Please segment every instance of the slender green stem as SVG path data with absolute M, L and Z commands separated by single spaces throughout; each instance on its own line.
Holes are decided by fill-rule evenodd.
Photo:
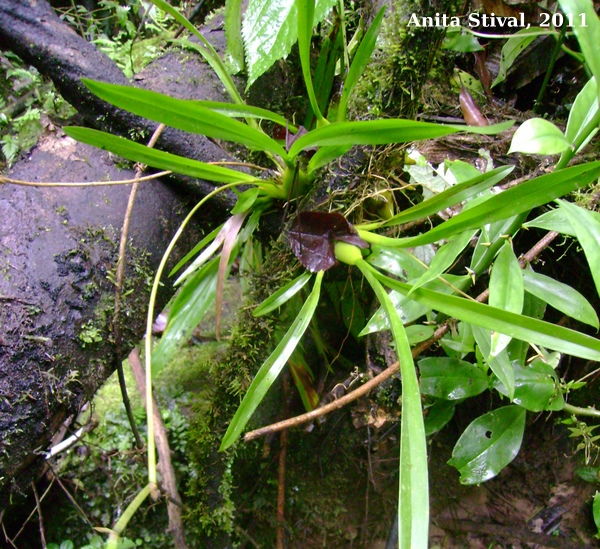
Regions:
M 121 534 L 135 513 L 143 502 L 157 486 L 149 483 L 142 489 L 128 506 L 123 513 L 113 528 L 110 534 L 106 545 L 106 549 L 117 549 L 119 538 Z
M 600 124 L 600 111 L 599 109 L 594 118 L 587 123 L 582 131 L 581 130 L 571 148 L 566 151 L 561 157 L 559 161 L 555 166 L 555 170 L 562 169 L 566 166 L 589 136 L 591 132 L 598 128 Z
M 566 32 L 567 26 L 563 25 L 557 40 L 548 68 L 546 72 L 545 77 L 536 100 L 534 104 L 534 112 L 539 113 L 541 106 L 542 101 L 545 94 L 548 83 L 563 42 Z
M 591 417 L 600 418 L 600 410 L 593 408 L 587 407 L 589 408 L 584 408 L 571 405 L 572 404 L 565 403 L 564 407 L 562 411 L 569 414 L 579 416 L 586 416 Z
M 154 321 L 155 313 L 154 309 L 160 281 L 168 259 L 175 245 L 189 222 L 198 209 L 217 194 L 231 188 L 247 184 L 247 182 L 234 182 L 222 186 L 216 189 L 204 197 L 190 212 L 181 224 L 168 246 L 162 258 L 156 273 L 151 291 L 147 319 L 145 342 L 146 393 L 147 427 L 147 440 L 148 478 L 150 484 L 156 485 L 157 481 L 156 466 L 156 451 L 154 439 L 154 424 L 152 410 L 152 377 L 151 366 L 152 344 L 152 326 Z

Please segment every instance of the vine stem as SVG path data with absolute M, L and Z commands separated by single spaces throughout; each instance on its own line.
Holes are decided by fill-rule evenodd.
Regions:
M 591 417 L 600 418 L 600 410 L 595 409 L 590 407 L 584 408 L 565 403 L 564 407 L 562 411 L 569 414 L 579 416 L 587 416 Z
M 248 442 L 269 434 L 301 425 L 339 409 L 367 394 L 399 371 L 400 363 L 395 362 L 381 373 L 356 389 L 340 398 L 314 410 L 249 432 L 244 435 L 244 441 Z M 552 230 L 541 239 L 525 254 L 520 259 L 520 264 L 522 268 L 540 254 L 559 234 Z M 450 330 L 451 319 L 440 326 L 429 339 L 421 343 L 412 349 L 412 355 L 414 359 L 442 338 Z M 488 288 L 476 297 L 475 301 L 482 303 L 487 301 L 489 294 Z

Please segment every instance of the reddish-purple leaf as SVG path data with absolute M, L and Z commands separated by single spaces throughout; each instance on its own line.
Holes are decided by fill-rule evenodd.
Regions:
M 340 213 L 308 212 L 300 212 L 289 234 L 290 245 L 294 253 L 305 268 L 312 272 L 323 271 L 335 266 L 337 262 L 334 252 L 335 242 L 342 241 L 363 248 L 369 247 L 368 243 L 359 237 L 353 226 Z

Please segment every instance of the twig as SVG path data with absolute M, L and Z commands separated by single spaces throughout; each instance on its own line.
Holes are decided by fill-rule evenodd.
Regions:
M 1 513 L 0 511 L 0 522 L 2 526 L 2 530 L 6 541 L 15 549 L 18 549 L 11 539 L 9 537 L 6 531 L 6 530 L 3 519 L 4 515 L 4 511 L 3 509 Z
M 130 193 L 122 227 L 120 242 L 115 284 L 114 309 L 112 323 L 115 350 L 114 354 L 122 398 L 130 426 L 136 442 L 136 446 L 140 449 L 145 446 L 137 428 L 128 396 L 121 358 L 122 352 L 122 339 L 120 329 L 120 308 L 125 268 L 125 259 L 127 251 L 127 244 L 131 219 L 136 196 L 139 188 L 139 183 L 144 167 L 138 164 Z M 165 128 L 165 124 L 160 124 L 156 129 L 150 139 L 147 146 L 152 149 Z
M 22 525 L 18 532 L 17 532 L 13 538 L 13 542 L 17 539 L 24 530 L 26 525 L 31 520 L 33 516 L 37 511 L 37 505 L 31 512 L 25 520 Z M 52 481 L 42 495 L 39 502 L 43 501 L 53 485 L 53 481 Z M 14 547 L 14 542 L 13 545 Z
M 45 455 L 46 460 L 50 459 L 55 456 L 71 447 L 83 438 L 88 432 L 92 430 L 98 425 L 98 421 L 91 421 L 76 431 L 73 435 L 52 447 Z
M 39 528 L 40 532 L 40 536 L 43 549 L 46 549 L 47 546 L 46 543 L 44 530 L 43 519 L 40 502 L 36 487 L 34 482 L 32 480 L 31 484 L 32 490 L 35 498 L 38 517 Z
M 301 415 L 278 422 L 249 432 L 244 435 L 244 441 L 248 442 L 255 439 L 281 430 L 296 427 L 337 410 L 365 395 L 395 374 L 399 369 L 399 362 L 396 362 L 375 377 L 351 392 L 338 399 L 333 401 L 326 405 Z M 525 254 L 519 260 L 522 268 L 535 259 L 559 234 L 552 230 L 541 239 Z M 446 321 L 434 332 L 433 336 L 412 349 L 412 355 L 414 359 L 442 338 L 449 330 L 450 322 Z M 488 288 L 476 297 L 475 301 L 482 303 L 487 301 L 489 294 Z
M 152 414 L 154 419 L 156 447 L 159 459 L 157 467 L 161 475 L 161 484 L 168 497 L 167 506 L 169 521 L 169 530 L 172 534 L 176 549 L 187 549 L 181 513 L 182 504 L 177 488 L 174 468 L 172 464 L 166 429 L 163 422 L 156 402 L 152 398 L 152 410 L 147 410 L 148 415 Z M 138 389 L 141 395 L 145 395 L 146 389 L 145 373 L 140 359 L 139 352 L 136 347 L 129 355 L 129 362 L 135 378 Z
M 0 184 L 5 183 L 22 186 L 43 187 L 82 187 L 105 186 L 125 185 L 153 180 L 171 174 L 171 171 L 162 171 L 157 173 L 141 177 L 135 177 L 132 179 L 104 181 L 82 182 L 37 182 L 14 179 L 0 175 Z
M 74 498 L 58 476 L 55 471 L 51 465 L 49 465 L 49 472 L 51 473 L 53 482 L 55 479 L 59 485 L 75 508 L 76 508 L 84 520 L 92 530 L 94 527 L 94 525 L 87 516 L 84 511 Z

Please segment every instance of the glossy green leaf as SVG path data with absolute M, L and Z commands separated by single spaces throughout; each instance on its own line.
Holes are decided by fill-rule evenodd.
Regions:
M 586 62 L 597 82 L 600 81 L 600 58 L 598 55 L 598 46 L 600 43 L 600 21 L 596 13 L 594 3 L 590 0 L 559 0 L 559 4 L 563 12 L 570 15 L 572 19 L 573 29 L 577 38 Z
M 359 260 L 356 265 L 361 271 L 373 289 L 388 318 L 391 328 L 399 361 L 402 380 L 402 407 L 400 441 L 399 490 L 398 519 L 399 547 L 406 548 L 426 549 L 428 545 L 429 504 L 428 485 L 427 450 L 419 385 L 411 352 L 403 324 L 387 293 L 372 272 L 372 267 L 363 260 Z
M 260 193 L 260 188 L 254 187 L 245 191 L 239 195 L 236 203 L 234 207 L 230 213 L 234 215 L 246 212 L 250 210 L 258 198 Z
M 225 0 L 225 6 L 224 25 L 227 44 L 225 58 L 231 73 L 236 74 L 243 70 L 244 66 L 244 47 L 241 33 L 242 11 L 242 0 Z
M 507 71 L 512 65 L 516 59 L 538 35 L 548 34 L 547 30 L 533 27 L 528 29 L 523 29 L 515 33 L 504 45 L 502 49 L 498 75 L 492 84 L 492 88 L 505 80 Z
M 461 360 L 445 357 L 432 357 L 423 359 L 418 362 L 419 367 L 422 393 L 428 395 L 447 400 L 458 400 L 475 396 L 488 389 L 489 383 L 486 374 L 478 367 Z
M 426 436 L 431 436 L 445 427 L 454 416 L 456 402 L 442 399 L 436 399 L 432 406 L 427 408 L 424 422 L 425 432 Z
M 278 60 L 287 57 L 298 37 L 298 12 L 294 0 L 250 0 L 248 4 L 242 26 L 242 34 L 245 46 L 248 69 L 248 87 Z M 314 25 L 321 21 L 335 4 L 337 0 L 321 0 L 315 3 Z
M 544 317 L 546 309 L 546 303 L 528 292 L 525 292 L 524 297 L 523 311 L 522 314 L 526 316 L 540 320 Z M 522 341 L 513 338 L 506 350 L 511 363 L 518 362 L 516 363 L 522 364 L 526 362 L 527 357 L 530 346 L 527 342 Z
M 285 128 L 286 126 L 294 133 L 299 129 L 295 126 L 289 123 L 283 116 L 269 110 L 249 105 L 242 105 L 231 103 L 202 100 L 193 100 L 193 102 L 200 106 L 214 111 L 229 117 L 238 118 L 254 118 L 268 120 L 277 123 Z
M 388 227 L 427 217 L 445 209 L 456 205 L 475 196 L 488 189 L 499 182 L 514 170 L 514 166 L 503 166 L 472 178 L 466 181 L 459 183 L 440 193 L 435 195 L 431 198 L 424 201 L 401 212 L 385 222 L 382 226 Z
M 583 250 L 592 274 L 598 294 L 600 295 L 600 214 L 588 210 L 577 206 L 568 202 L 561 200 L 559 203 L 560 207 L 568 218 L 577 236 L 577 238 Z
M 513 397 L 515 388 L 515 379 L 514 368 L 506 350 L 502 350 L 495 356 L 491 356 L 491 351 L 492 331 L 481 327 L 482 326 L 472 325 L 472 332 L 484 362 L 492 371 L 495 375 L 505 386 L 510 399 Z
M 600 341 L 595 338 L 564 327 L 495 308 L 470 300 L 450 295 L 445 295 L 423 288 L 419 288 L 412 294 L 412 298 L 432 309 L 437 310 L 451 317 L 480 326 L 487 329 L 501 332 L 516 338 L 567 354 L 591 360 L 600 360 Z M 388 287 L 405 295 L 410 291 L 411 285 L 389 278 L 373 269 L 378 279 Z
M 478 205 L 463 212 L 421 235 L 402 239 L 380 238 L 382 244 L 402 246 L 417 246 L 438 241 L 469 229 L 475 229 L 485 224 L 508 218 L 542 205 L 579 188 L 586 186 L 600 176 L 600 162 L 596 161 L 559 170 L 533 179 L 498 194 Z M 369 242 L 369 236 L 359 229 L 360 236 Z
M 526 410 L 518 406 L 511 405 L 491 411 L 473 421 L 462 434 L 454 447 L 452 457 L 448 464 L 458 469 L 461 475 L 460 480 L 461 484 L 479 484 L 494 477 L 515 458 L 520 449 L 525 426 Z
M 565 133 L 566 139 L 572 144 L 576 143 L 587 126 L 597 115 L 599 108 L 598 93 L 596 80 L 593 76 L 578 94 L 572 106 L 569 116 Z M 593 137 L 594 133 L 590 133 L 579 148 L 580 150 Z
M 308 165 L 307 173 L 311 173 L 321 167 L 326 165 L 335 159 L 340 157 L 350 150 L 351 145 L 344 145 L 342 146 L 333 146 L 321 147 L 311 158 Z
M 199 39 L 201 45 L 198 45 L 197 50 L 204 57 L 221 81 L 234 102 L 242 104 L 243 101 L 223 62 L 213 47 L 199 31 L 176 9 L 164 0 L 151 0 L 152 3 L 165 12 L 171 15 L 176 21 Z M 195 44 L 188 40 L 188 44 Z
M 386 7 L 380 9 L 360 43 L 344 81 L 344 86 L 338 109 L 338 121 L 344 121 L 346 118 L 347 105 L 351 94 L 362 75 L 371 58 L 379 33 Z
M 290 327 L 271 355 L 265 361 L 257 373 L 233 418 L 225 434 L 220 447 L 220 451 L 227 449 L 238 439 L 250 418 L 285 365 L 292 353 L 299 343 L 311 320 L 318 303 L 323 275 L 323 271 L 319 271 L 316 276 L 313 289 Z
M 469 53 L 484 50 L 477 38 L 472 33 L 460 28 L 449 27 L 446 31 L 446 35 L 442 44 L 442 48 L 462 53 Z
M 559 411 L 564 407 L 564 399 L 558 386 L 559 380 L 553 368 L 539 359 L 535 359 L 531 364 L 523 366 L 518 364 L 514 364 L 515 378 L 515 389 L 512 401 L 530 411 L 537 412 L 548 410 Z M 506 387 L 500 382 L 496 382 L 495 387 L 502 395 L 509 396 Z
M 209 307 L 213 304 L 216 295 L 217 277 L 219 258 L 214 258 L 186 282 L 178 294 L 170 309 L 167 325 L 159 344 L 152 353 L 152 374 L 156 375 L 171 359 L 182 343 L 187 341 L 206 313 Z
M 204 135 L 208 137 L 238 143 L 252 149 L 267 151 L 287 160 L 287 153 L 278 143 L 263 132 L 213 110 L 201 106 L 195 101 L 175 98 L 149 90 L 100 82 L 87 79 L 82 79 L 87 88 L 100 98 L 118 107 L 148 119 L 185 131 Z
M 512 126 L 512 121 L 484 127 L 447 125 L 399 119 L 382 119 L 365 121 L 337 122 L 318 128 L 299 138 L 291 147 L 289 153 L 291 157 L 297 156 L 301 151 L 313 146 L 371 145 L 409 142 L 439 137 L 462 131 L 471 133 L 492 134 L 506 130 Z
M 561 130 L 548 120 L 540 118 L 532 118 L 527 120 L 518 128 L 513 137 L 508 154 L 518 152 L 527 154 L 550 155 L 558 154 L 570 149 L 571 144 L 564 135 Z
M 411 253 L 405 249 L 373 245 L 371 248 L 371 252 L 367 259 L 370 263 L 378 268 L 395 275 L 404 281 L 415 279 L 422 275 L 426 270 L 427 266 L 420 261 Z
M 418 324 L 413 324 L 415 325 L 406 326 L 405 329 L 408 340 L 411 345 L 424 341 L 430 338 L 434 334 L 435 330 L 434 326 Z
M 536 273 L 528 269 L 523 271 L 524 285 L 525 290 L 541 299 L 556 309 L 573 318 L 582 322 L 590 325 L 598 329 L 599 325 L 598 317 L 594 309 L 584 296 L 573 288 L 567 285 L 542 274 Z
M 489 302 L 490 306 L 521 314 L 524 298 L 524 285 L 522 271 L 513 251 L 511 243 L 507 241 L 501 249 L 492 268 L 489 287 Z M 509 344 L 511 337 L 494 331 L 491 338 L 490 356 L 497 356 Z
M 565 235 L 576 236 L 576 234 L 569 220 L 563 210 L 559 208 L 544 213 L 532 220 L 524 223 L 524 227 L 529 228 L 538 228 L 550 231 L 555 231 Z
M 596 491 L 593 497 L 593 503 L 592 507 L 594 522 L 599 535 L 600 533 L 600 492 Z
M 438 277 L 453 265 L 457 258 L 469 243 L 475 234 L 474 230 L 469 230 L 456 236 L 450 241 L 439 248 L 429 266 L 427 271 L 413 283 L 411 292 Z
M 257 317 L 268 313 L 280 307 L 300 291 L 306 284 L 313 275 L 309 272 L 303 272 L 302 274 L 278 290 L 266 299 L 258 306 L 253 310 L 253 316 Z
M 78 141 L 104 149 L 124 158 L 160 169 L 167 170 L 211 181 L 224 183 L 243 182 L 253 183 L 260 182 L 260 180 L 248 174 L 234 170 L 201 162 L 151 148 L 145 146 L 111 134 L 91 129 L 78 127 L 65 127 L 64 132 L 69 136 Z

